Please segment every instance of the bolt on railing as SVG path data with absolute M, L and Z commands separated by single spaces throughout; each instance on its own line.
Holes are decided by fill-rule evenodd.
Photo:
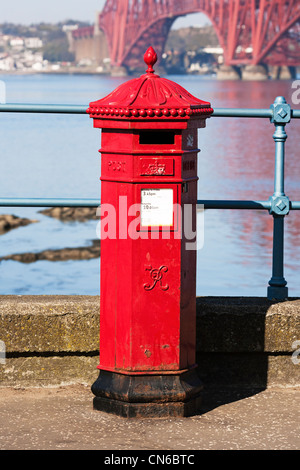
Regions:
M 285 300 L 288 296 L 287 282 L 284 277 L 284 219 L 290 210 L 300 210 L 300 201 L 292 201 L 285 195 L 284 187 L 285 144 L 287 137 L 285 126 L 294 118 L 300 119 L 300 110 L 293 110 L 283 97 L 278 96 L 269 109 L 216 108 L 211 117 L 254 118 L 268 118 L 275 127 L 274 137 L 275 148 L 274 194 L 266 201 L 220 200 L 197 200 L 197 204 L 203 205 L 205 209 L 215 209 L 268 210 L 273 217 L 273 244 L 272 273 L 267 292 L 268 300 Z M 99 199 L 65 198 L 0 198 L 0 206 L 11 207 L 98 207 L 100 203 Z M 32 104 L 0 104 L 0 112 L 36 113 L 57 114 L 86 114 L 86 106 L 78 105 L 54 105 Z

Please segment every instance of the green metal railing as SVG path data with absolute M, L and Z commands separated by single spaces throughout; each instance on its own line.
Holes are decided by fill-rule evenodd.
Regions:
M 267 201 L 221 200 L 198 200 L 197 204 L 203 205 L 205 209 L 268 210 L 273 217 L 273 245 L 272 276 L 269 282 L 267 297 L 271 300 L 285 300 L 288 296 L 287 282 L 284 277 L 284 217 L 292 210 L 300 210 L 300 201 L 290 201 L 284 190 L 284 177 L 285 143 L 287 136 L 285 127 L 293 118 L 300 119 L 300 110 L 293 110 L 283 97 L 279 95 L 269 109 L 261 109 L 219 108 L 215 109 L 211 117 L 250 118 L 267 118 L 274 124 L 275 130 L 273 137 L 275 144 L 275 152 L 274 193 Z M 11 207 L 98 207 L 101 201 L 97 199 L 41 198 L 0 198 L 0 206 Z M 86 114 L 87 106 L 75 105 L 53 105 L 31 104 L 0 104 L 0 112 L 63 114 Z

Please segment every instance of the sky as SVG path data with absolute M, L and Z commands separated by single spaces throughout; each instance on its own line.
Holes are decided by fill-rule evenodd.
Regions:
M 36 0 L 13 0 L 7 1 L 1 0 L 0 17 L 0 23 L 7 22 L 17 23 L 26 25 L 33 23 L 45 22 L 54 23 L 70 19 L 93 22 L 97 11 L 101 10 L 106 0 L 50 0 L 46 1 Z
M 105 0 L 51 0 L 46 1 L 36 0 L 14 0 L 6 1 L 2 0 L 0 11 L 0 23 L 8 22 L 28 25 L 34 23 L 46 22 L 53 23 L 62 22 L 68 19 L 78 20 L 83 21 L 94 22 L 97 11 L 101 11 L 105 3 Z M 201 14 L 196 14 L 185 17 L 178 18 L 174 24 L 175 28 L 183 27 L 193 25 L 202 25 L 208 22 L 207 18 Z

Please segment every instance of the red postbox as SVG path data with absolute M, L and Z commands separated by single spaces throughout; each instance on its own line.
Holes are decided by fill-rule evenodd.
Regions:
M 205 126 L 206 119 L 213 113 L 210 103 L 197 99 L 179 85 L 154 73 L 153 66 L 157 59 L 155 51 L 150 47 L 143 58 L 149 67 L 145 74 L 123 84 L 106 97 L 91 103 L 87 112 L 94 121 L 94 127 L 102 129 L 101 152 L 101 252 L 100 323 L 100 352 L 99 377 L 91 387 L 94 394 L 94 408 L 127 417 L 136 416 L 187 416 L 197 412 L 201 398 L 202 384 L 197 376 L 195 360 L 196 326 L 196 259 L 195 238 L 197 191 L 197 129 Z M 184 224 L 189 224 L 188 234 Z

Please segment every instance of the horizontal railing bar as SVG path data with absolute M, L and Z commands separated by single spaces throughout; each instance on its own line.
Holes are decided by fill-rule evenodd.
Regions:
M 9 112 L 32 113 L 42 113 L 65 114 L 86 114 L 88 106 L 84 105 L 68 105 L 46 104 L 0 104 L 0 112 Z M 270 118 L 274 115 L 272 109 L 230 108 L 215 108 L 212 117 L 234 117 L 257 118 Z M 292 110 L 292 118 L 300 118 L 300 110 Z
M 212 117 L 239 117 L 262 118 L 272 118 L 274 112 L 270 109 L 263 109 L 231 108 L 215 108 Z M 291 114 L 292 118 L 300 118 L 300 110 L 296 110 L 292 109 Z
M 0 104 L 0 112 L 9 112 L 32 113 L 46 113 L 79 114 L 86 114 L 87 106 L 77 105 L 70 105 L 40 104 Z
M 292 109 L 291 112 L 292 117 L 295 118 L 300 118 L 300 110 L 296 110 Z
M 290 201 L 290 208 L 294 210 L 300 210 L 300 201 Z
M 204 209 L 260 209 L 258 210 L 264 209 L 269 210 L 271 207 L 271 201 L 255 201 L 233 200 L 197 200 L 197 204 L 204 205 Z
M 232 200 L 197 200 L 197 204 L 204 206 L 204 209 L 244 209 L 263 210 L 261 209 L 270 210 L 271 208 L 271 201 L 254 201 Z M 290 210 L 300 210 L 300 201 L 293 201 L 295 202 L 290 201 Z
M 273 115 L 273 111 L 270 109 L 256 109 L 228 108 L 215 108 L 212 117 L 233 117 L 266 118 L 271 118 Z
M 0 207 L 98 207 L 100 204 L 100 200 L 96 199 L 66 198 L 0 198 Z M 254 201 L 232 200 L 197 200 L 197 204 L 204 205 L 205 209 L 254 209 L 263 210 L 261 209 L 269 210 L 271 207 L 271 201 Z M 290 201 L 290 210 L 300 210 L 300 201 Z
M 68 198 L 0 198 L 0 207 L 98 207 L 100 204 L 100 200 L 96 199 L 90 199 Z

